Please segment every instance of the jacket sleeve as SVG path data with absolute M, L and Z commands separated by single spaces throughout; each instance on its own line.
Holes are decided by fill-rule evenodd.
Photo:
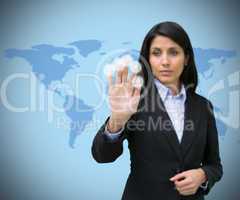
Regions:
M 123 140 L 127 138 L 127 133 L 126 124 L 119 138 L 115 140 L 110 140 L 105 133 L 105 128 L 107 124 L 110 117 L 108 117 L 105 122 L 102 126 L 98 131 L 93 141 L 91 150 L 93 158 L 98 162 L 101 163 L 107 163 L 115 161 L 122 153 L 123 151 Z
M 216 123 L 213 111 L 213 106 L 211 102 L 208 102 L 207 110 L 208 114 L 207 138 L 206 146 L 204 154 L 204 158 L 202 163 L 203 165 L 202 169 L 203 169 L 207 177 L 208 183 L 206 190 L 204 190 L 204 194 L 208 194 L 209 192 L 216 182 L 220 180 L 223 174 L 223 171 L 220 156 L 219 149 L 218 134 L 216 126 Z

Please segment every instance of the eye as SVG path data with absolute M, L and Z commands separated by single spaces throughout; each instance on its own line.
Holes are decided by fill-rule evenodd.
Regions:
M 154 51 L 151 53 L 155 56 L 158 56 L 162 53 L 159 51 Z
M 174 50 L 172 50 L 171 49 L 170 54 L 174 56 L 178 55 L 178 51 Z

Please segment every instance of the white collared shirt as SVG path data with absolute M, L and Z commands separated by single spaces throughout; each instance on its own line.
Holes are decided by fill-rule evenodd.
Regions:
M 154 79 L 154 82 L 157 87 L 159 94 L 162 100 L 167 112 L 169 116 L 176 133 L 180 144 L 182 139 L 183 134 L 184 124 L 185 105 L 186 95 L 186 91 L 183 84 L 182 86 L 181 84 L 181 89 L 179 93 L 177 95 L 173 95 L 170 89 L 161 83 L 158 79 Z

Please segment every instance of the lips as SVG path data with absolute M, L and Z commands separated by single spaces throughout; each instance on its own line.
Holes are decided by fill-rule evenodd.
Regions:
M 172 72 L 171 70 L 161 70 L 160 73 L 161 75 L 165 76 L 169 76 L 173 73 Z

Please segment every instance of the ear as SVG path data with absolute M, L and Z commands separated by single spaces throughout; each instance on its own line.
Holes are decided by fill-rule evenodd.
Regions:
M 189 55 L 188 54 L 185 56 L 184 65 L 185 67 L 188 63 L 189 59 Z

